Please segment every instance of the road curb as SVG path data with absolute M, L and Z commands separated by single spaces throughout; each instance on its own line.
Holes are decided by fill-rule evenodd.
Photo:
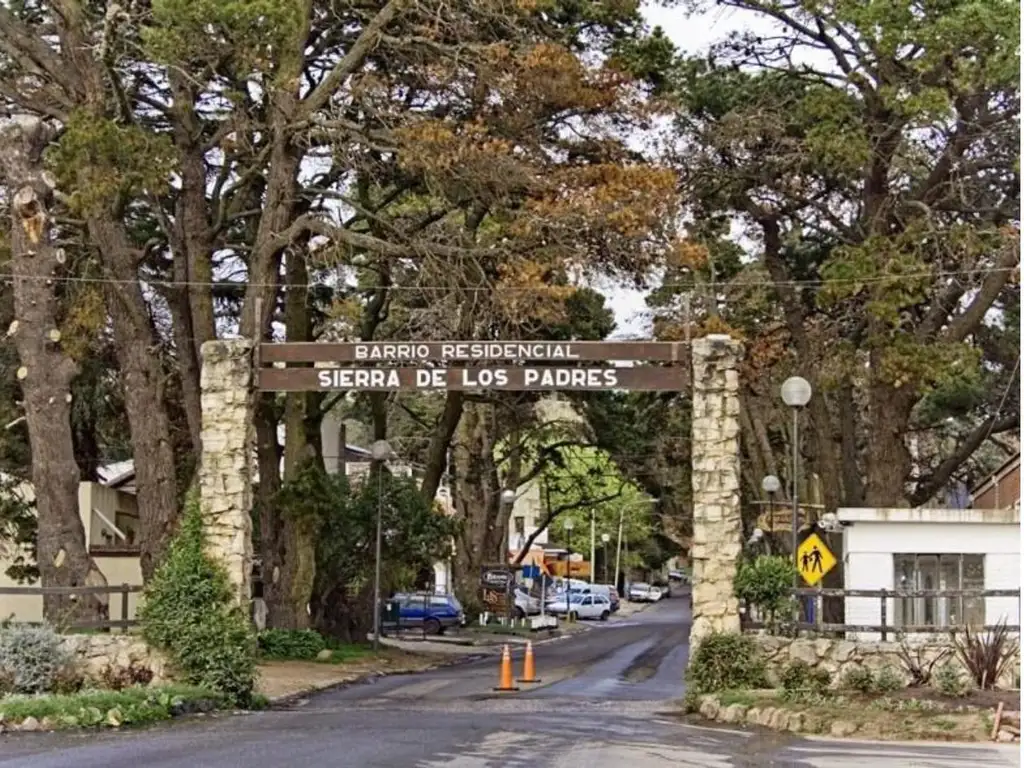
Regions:
M 443 660 L 420 669 L 371 672 L 350 680 L 344 680 L 311 687 L 296 692 L 268 698 L 268 709 L 285 709 L 309 696 L 324 693 L 336 691 L 361 685 L 369 685 L 382 678 L 406 675 L 414 675 L 469 663 L 486 659 L 490 654 L 467 654 L 456 658 Z

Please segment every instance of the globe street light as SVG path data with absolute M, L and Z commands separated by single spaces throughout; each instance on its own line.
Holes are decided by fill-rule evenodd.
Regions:
M 374 625 L 373 640 L 375 649 L 379 649 L 379 640 L 381 625 L 381 589 L 382 544 L 383 488 L 384 463 L 392 456 L 391 445 L 385 440 L 377 440 L 371 446 L 370 451 L 373 461 L 377 463 L 378 485 L 378 499 L 376 523 L 374 594 L 374 602 L 373 617 Z
M 604 562 L 604 582 L 608 584 L 608 545 L 611 538 L 608 533 L 602 533 L 601 538 L 603 544 L 604 554 L 603 558 Z
M 762 478 L 761 486 L 763 491 L 768 494 L 769 506 L 769 529 L 774 535 L 774 504 L 775 496 L 781 489 L 781 482 L 777 476 L 770 474 Z
M 792 476 L 792 555 L 795 565 L 797 561 L 797 549 L 798 543 L 797 524 L 799 513 L 798 482 L 800 453 L 799 448 L 799 411 L 808 404 L 812 396 L 812 387 L 806 379 L 798 376 L 787 378 L 781 388 L 781 397 L 785 405 L 792 409 L 793 417 Z M 794 589 L 798 586 L 797 577 L 794 573 Z

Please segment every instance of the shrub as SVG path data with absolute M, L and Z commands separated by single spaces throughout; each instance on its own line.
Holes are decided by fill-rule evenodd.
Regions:
M 759 614 L 765 622 L 771 625 L 784 618 L 789 618 L 793 604 L 791 591 L 796 573 L 794 563 L 789 557 L 766 555 L 761 555 L 752 561 L 746 560 L 740 563 L 734 584 L 734 589 L 736 596 L 750 606 L 756 607 Z
M 732 689 L 754 689 L 767 687 L 764 665 L 754 640 L 742 634 L 724 633 L 712 633 L 702 640 L 693 652 L 686 675 L 688 686 L 697 693 L 709 693 Z
M 846 672 L 842 677 L 841 685 L 844 689 L 856 691 L 863 693 L 870 693 L 874 691 L 876 686 L 875 677 L 871 670 L 863 667 L 854 667 Z
M 205 553 L 202 519 L 197 498 L 192 493 L 186 505 L 181 530 L 172 542 L 165 560 L 157 570 L 146 589 L 146 600 L 140 615 L 144 638 L 152 645 L 165 651 L 185 682 L 222 693 L 236 705 L 247 706 L 251 698 L 256 676 L 256 642 L 248 618 L 237 604 L 224 569 Z
M 943 695 L 953 698 L 965 697 L 971 689 L 960 666 L 953 662 L 947 662 L 938 667 L 934 675 L 933 681 L 936 689 Z
M 881 669 L 875 677 L 874 684 L 874 691 L 881 693 L 890 693 L 904 688 L 904 680 L 890 667 L 886 666 Z
M 931 681 L 934 669 L 948 658 L 953 652 L 953 648 L 942 648 L 931 659 L 927 659 L 927 648 L 922 645 L 908 643 L 906 637 L 901 634 L 899 638 L 898 656 L 904 669 L 911 678 L 910 685 L 914 687 L 927 685 Z
M 965 626 L 960 630 L 949 633 L 956 653 L 978 688 L 983 690 L 993 688 L 1020 650 L 1019 641 L 1010 635 L 1007 623 L 1004 618 L 991 632 L 984 634 Z
M 50 626 L 30 626 L 9 624 L 0 629 L 0 672 L 7 681 L 11 693 L 36 694 L 50 692 L 63 672 L 74 667 L 74 657 L 63 647 L 60 635 Z
M 813 668 L 805 662 L 797 660 L 787 665 L 780 677 L 780 682 L 784 690 L 791 693 L 798 692 L 807 692 L 819 694 L 824 694 L 828 692 L 831 681 L 831 676 L 827 670 L 820 668 Z
M 266 629 L 258 634 L 258 645 L 260 653 L 268 658 L 281 659 L 315 659 L 319 653 L 327 647 L 325 639 L 318 632 L 311 630 L 300 630 Z

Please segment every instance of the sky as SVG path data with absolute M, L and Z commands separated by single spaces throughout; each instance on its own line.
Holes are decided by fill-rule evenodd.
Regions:
M 660 26 L 682 52 L 699 53 L 706 51 L 711 44 L 726 37 L 733 31 L 748 30 L 764 30 L 768 28 L 765 22 L 754 18 L 748 13 L 742 13 L 732 9 L 714 8 L 704 15 L 690 17 L 679 7 L 665 7 L 656 3 L 644 4 L 643 12 L 651 27 Z M 650 318 L 642 291 L 598 281 L 594 287 L 606 295 L 608 305 L 614 310 L 617 326 L 614 337 L 623 338 L 649 338 L 651 334 Z

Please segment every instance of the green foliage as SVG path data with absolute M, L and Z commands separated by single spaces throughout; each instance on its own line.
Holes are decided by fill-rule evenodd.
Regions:
M 259 632 L 257 640 L 261 656 L 272 659 L 291 659 L 306 660 L 315 659 L 319 653 L 328 647 L 321 633 L 311 630 L 290 630 L 271 628 Z
M 180 531 L 173 541 L 165 560 L 157 570 L 146 589 L 145 602 L 140 614 L 145 639 L 154 646 L 166 651 L 185 682 L 220 692 L 238 705 L 245 706 L 250 701 L 255 681 L 256 644 L 249 620 L 236 603 L 224 569 L 204 552 L 203 522 L 197 499 L 194 494 L 187 501 Z
M 938 667 L 933 676 L 933 686 L 943 695 L 952 698 L 963 698 L 970 692 L 971 688 L 969 681 L 964 674 L 961 666 L 955 662 L 947 661 Z
M 373 576 L 377 508 L 382 512 L 382 568 L 384 593 L 411 587 L 417 570 L 447 556 L 457 529 L 456 523 L 424 500 L 412 479 L 396 477 L 386 472 L 381 476 L 374 475 L 353 487 L 345 475 L 328 473 L 310 463 L 282 487 L 275 501 L 284 514 L 301 516 L 313 522 L 316 533 L 316 567 L 312 604 L 315 625 L 329 634 L 347 635 L 349 629 L 368 626 L 372 603 L 365 598 Z
M 701 693 L 710 693 L 733 689 L 758 689 L 767 687 L 764 663 L 754 639 L 741 634 L 725 633 L 712 633 L 701 640 L 692 655 L 686 675 L 686 681 L 689 689 Z
M 841 682 L 841 687 L 848 690 L 857 691 L 863 693 L 872 693 L 875 689 L 875 677 L 872 671 L 864 667 L 854 667 L 847 671 L 843 676 Z
M 773 624 L 787 614 L 793 604 L 791 592 L 796 570 L 792 559 L 784 556 L 760 555 L 752 561 L 744 559 L 740 562 L 734 584 L 735 593 L 738 598 L 757 608 L 760 614 L 769 624 Z
M 126 198 L 146 191 L 158 193 L 168 186 L 168 177 L 174 166 L 173 148 L 166 137 L 133 124 L 125 125 L 103 117 L 96 116 L 83 109 L 71 114 L 58 143 L 48 151 L 48 163 L 62 187 L 73 190 L 70 200 L 72 208 L 80 214 L 120 208 Z
M 156 722 L 195 712 L 208 711 L 230 705 L 231 701 L 221 694 L 193 686 L 174 685 L 155 688 L 130 687 L 120 691 L 85 691 L 73 695 L 27 696 L 11 696 L 0 699 L 0 716 L 10 722 L 18 722 L 30 716 L 40 720 L 48 717 L 56 728 L 115 726 Z
M 849 670 L 843 677 L 841 683 L 842 688 L 866 694 L 889 693 L 905 688 L 903 679 L 889 666 L 882 668 L 876 673 L 865 667 L 856 667 Z
M 901 677 L 890 666 L 886 666 L 879 670 L 875 678 L 875 691 L 881 693 L 890 693 L 905 688 L 904 683 Z
M 36 626 L 16 624 L 0 625 L 0 676 L 7 681 L 5 686 L 11 693 L 30 694 L 39 694 L 53 691 L 72 676 L 68 671 L 75 666 L 74 657 L 63 647 L 61 636 L 50 626 Z
M 33 583 L 39 579 L 39 572 L 36 563 L 36 542 L 37 520 L 34 502 L 27 499 L 21 482 L 16 478 L 0 473 L 0 559 L 6 560 L 9 564 L 5 572 L 8 577 L 20 583 Z
M 823 695 L 827 695 L 831 681 L 831 676 L 827 670 L 820 668 L 815 668 L 802 661 L 796 660 L 787 665 L 780 677 L 780 682 L 784 691 L 788 693 L 795 693 L 802 692 Z
M 143 38 L 150 53 L 159 61 L 171 64 L 201 61 L 213 62 L 229 53 L 235 58 L 242 69 L 270 70 L 275 59 L 287 54 L 285 46 L 298 43 L 294 39 L 301 31 L 303 20 L 302 5 L 288 0 L 153 0 L 151 7 L 151 24 L 143 29 Z

